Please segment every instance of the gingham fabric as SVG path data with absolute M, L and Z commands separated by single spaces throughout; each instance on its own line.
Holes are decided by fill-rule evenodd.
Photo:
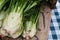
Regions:
M 55 7 L 52 11 L 51 20 L 50 28 L 48 38 L 48 40 L 60 40 L 60 0 L 57 0 L 57 3 Z

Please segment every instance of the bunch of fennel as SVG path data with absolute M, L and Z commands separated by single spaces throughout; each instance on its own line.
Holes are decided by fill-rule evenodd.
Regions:
M 38 29 L 37 25 L 39 17 L 39 15 L 40 7 L 36 6 L 35 7 L 29 10 L 29 11 L 25 13 L 24 18 L 25 18 L 24 23 L 25 29 L 24 27 L 23 37 L 27 39 L 34 37 L 37 31 L 37 27 Z
M 0 35 L 2 35 L 2 36 L 8 36 L 8 37 L 16 38 L 19 37 L 22 34 L 24 38 L 29 38 L 29 37 L 33 37 L 36 34 L 37 28 L 36 27 L 37 27 L 37 21 L 38 21 L 39 9 L 41 9 L 37 5 L 40 4 L 40 2 L 41 0 L 2 0 L 2 3 L 0 3 L 0 10 L 2 10 L 3 6 L 5 10 L 4 10 L 4 12 L 2 13 L 3 17 L 1 18 L 1 20 L 3 19 L 3 23 L 1 23 L 2 27 L 0 28 Z M 8 4 L 7 6 L 6 4 Z M 6 7 L 4 7 L 6 5 Z M 3 5 L 2 4 L 3 4 Z M 2 6 L 1 5 L 2 5 Z M 0 15 L 1 16 L 1 15 Z M 2 22 L 2 21 L 1 21 Z M 23 34 L 22 33 L 23 33 Z
M 23 29 L 23 22 L 22 22 L 22 19 L 23 17 L 22 16 L 24 16 L 22 15 L 23 14 L 23 10 L 25 7 L 27 3 L 27 0 L 24 1 L 24 0 L 21 0 L 19 1 L 19 0 L 15 1 L 15 0 L 11 0 L 10 5 L 6 12 L 7 13 L 5 18 L 3 22 L 3 25 L 1 29 L 1 34 L 3 34 L 4 36 L 9 36 L 13 38 L 16 38 L 21 35 Z M 17 3 L 15 4 L 15 3 Z M 5 32 L 3 33 L 3 32 Z M 6 33 L 4 34 L 4 33 Z

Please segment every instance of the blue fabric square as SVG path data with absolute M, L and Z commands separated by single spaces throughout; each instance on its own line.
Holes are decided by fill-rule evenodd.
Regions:
M 53 22 L 52 19 L 51 22 Z
M 60 19 L 57 19 L 57 22 L 60 22 Z
M 60 0 L 58 0 L 59 1 L 60 3 Z
M 60 27 L 59 25 L 59 29 L 60 31 Z
M 53 27 L 50 27 L 51 32 L 52 31 L 56 29 L 52 26 Z
M 59 13 L 57 12 L 55 12 L 55 15 L 59 15 Z
M 53 39 L 57 39 L 57 35 L 52 35 Z

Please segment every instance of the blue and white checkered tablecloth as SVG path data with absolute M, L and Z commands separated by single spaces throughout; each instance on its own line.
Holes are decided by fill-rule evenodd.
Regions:
M 48 38 L 48 40 L 60 40 L 60 0 L 58 0 L 56 5 L 54 9 L 52 10 L 51 21 L 49 33 Z

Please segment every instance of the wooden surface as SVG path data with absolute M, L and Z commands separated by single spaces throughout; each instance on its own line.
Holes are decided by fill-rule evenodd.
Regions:
M 49 7 L 45 6 L 43 6 L 43 9 L 42 7 L 40 14 L 41 12 L 39 19 L 39 29 L 36 35 L 31 39 L 28 40 L 47 40 L 48 36 L 48 34 L 50 26 L 51 14 L 51 9 Z M 1 39 L 0 40 L 22 40 L 24 39 L 16 38 L 18 39 L 14 39 L 5 37 Z M 45 24 L 45 25 L 44 26 L 44 24 Z
M 41 10 L 41 16 L 40 14 L 39 25 L 40 23 L 39 27 L 41 30 L 42 31 L 38 31 L 37 35 L 39 38 L 39 40 L 47 40 L 48 36 L 48 34 L 50 26 L 51 14 L 51 9 L 50 8 L 46 6 L 47 7 L 43 7 L 45 8 Z M 44 14 L 44 19 L 43 17 Z M 43 14 L 42 15 L 42 13 L 43 13 Z M 45 24 L 45 25 L 44 26 L 44 24 Z

